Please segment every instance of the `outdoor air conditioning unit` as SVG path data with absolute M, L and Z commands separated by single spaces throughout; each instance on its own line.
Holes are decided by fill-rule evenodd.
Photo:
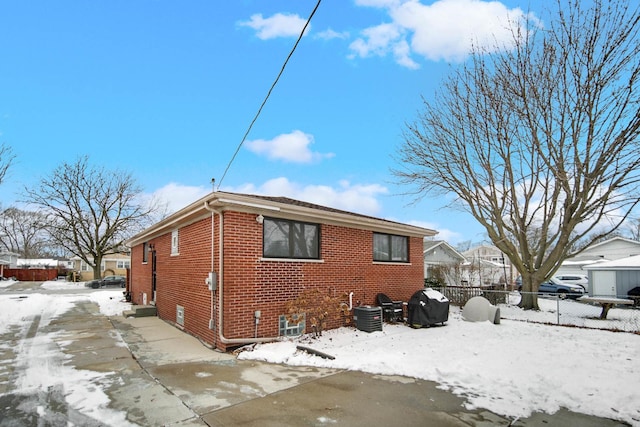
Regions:
M 355 307 L 353 316 L 356 327 L 359 330 L 367 332 L 382 331 L 382 307 L 375 307 L 365 306 L 363 307 Z

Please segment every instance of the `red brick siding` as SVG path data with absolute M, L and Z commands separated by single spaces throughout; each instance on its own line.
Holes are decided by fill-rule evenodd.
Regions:
M 143 293 L 146 293 L 148 298 L 150 299 L 152 290 L 151 279 L 151 264 L 150 259 L 151 255 L 148 256 L 150 262 L 144 263 L 143 260 L 143 245 L 139 245 L 131 248 L 130 290 L 133 304 L 143 305 Z
M 410 238 L 410 264 L 384 264 L 372 262 L 372 231 L 321 224 L 321 262 L 276 261 L 262 260 L 262 225 L 255 221 L 256 215 L 236 212 L 224 212 L 224 269 L 222 278 L 224 290 L 224 326 L 223 335 L 227 338 L 242 338 L 253 337 L 255 333 L 255 310 L 261 310 L 261 317 L 257 332 L 258 337 L 277 336 L 279 315 L 284 314 L 286 302 L 293 299 L 304 289 L 315 288 L 332 295 L 353 294 L 353 304 L 374 305 L 376 293 L 383 292 L 392 298 L 407 301 L 414 291 L 423 288 L 422 238 Z M 157 246 L 157 307 L 160 318 L 175 322 L 176 304 L 185 307 L 184 330 L 219 348 L 226 349 L 226 345 L 220 341 L 217 331 L 209 330 L 211 292 L 207 288 L 204 281 L 211 266 L 211 219 L 209 218 L 179 229 L 179 256 L 170 256 L 171 232 L 151 242 Z M 134 302 L 139 303 L 141 292 L 147 292 L 151 299 L 151 258 L 147 264 L 141 264 L 142 245 L 132 249 L 132 289 Z M 218 273 L 219 225 L 216 215 L 215 238 L 215 268 Z M 215 291 L 214 317 L 217 330 L 219 292 Z M 342 326 L 334 323 L 331 327 Z

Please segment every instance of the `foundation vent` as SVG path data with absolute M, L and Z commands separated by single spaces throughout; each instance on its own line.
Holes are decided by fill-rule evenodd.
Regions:
M 184 307 L 179 305 L 177 305 L 176 308 L 176 323 L 181 326 L 184 326 Z

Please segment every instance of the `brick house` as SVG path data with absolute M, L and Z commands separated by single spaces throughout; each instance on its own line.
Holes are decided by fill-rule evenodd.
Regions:
M 281 197 L 273 197 L 221 192 L 213 192 L 133 237 L 127 243 L 131 249 L 130 291 L 133 304 L 154 304 L 160 317 L 216 348 L 224 350 L 248 343 L 272 340 L 279 336 L 300 333 L 297 326 L 288 324 L 283 316 L 286 302 L 295 299 L 303 290 L 316 288 L 333 296 L 346 294 L 350 296 L 344 303 L 374 305 L 376 294 L 382 291 L 394 299 L 408 300 L 412 293 L 423 287 L 423 237 L 437 234 L 432 230 L 352 213 Z

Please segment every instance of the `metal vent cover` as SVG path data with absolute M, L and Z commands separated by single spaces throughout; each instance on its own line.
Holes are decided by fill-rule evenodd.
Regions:
M 177 305 L 176 308 L 176 323 L 181 326 L 184 326 L 184 307 L 179 305 Z

